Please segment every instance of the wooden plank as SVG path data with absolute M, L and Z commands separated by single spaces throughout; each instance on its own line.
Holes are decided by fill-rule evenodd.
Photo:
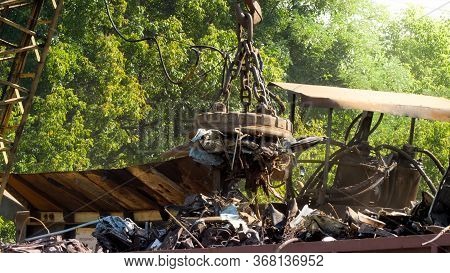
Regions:
M 52 202 L 49 197 L 42 193 L 42 192 L 22 181 L 16 180 L 18 178 L 10 176 L 9 183 L 14 190 L 16 191 L 27 200 L 30 205 L 39 210 L 46 211 L 63 211 L 63 208 L 58 207 L 58 205 Z
M 159 172 L 165 175 L 170 179 L 181 186 L 185 192 L 194 193 L 198 192 L 207 193 L 212 192 L 213 188 L 213 179 L 211 169 L 206 166 L 197 163 L 189 157 L 184 157 L 162 162 L 154 166 Z
M 110 212 L 109 215 L 113 216 L 117 216 L 122 218 L 126 218 L 124 216 L 124 213 L 122 212 Z
M 13 99 L 19 99 L 21 96 L 20 91 L 18 89 L 14 89 L 14 92 L 12 100 Z M 17 104 L 17 105 L 19 109 L 21 114 L 25 113 L 24 112 L 24 109 L 22 101 L 20 101 Z M 25 101 L 26 97 L 25 99 L 23 101 Z
M 157 221 L 161 221 L 162 219 L 161 215 L 159 211 L 160 210 L 148 210 L 144 211 L 137 211 L 133 213 L 133 217 L 135 222 L 142 222 Z
M 84 201 L 84 206 L 95 207 L 94 211 L 107 211 L 122 210 L 122 208 L 118 208 L 119 205 L 110 199 L 108 201 L 107 194 L 96 186 L 95 184 L 91 183 L 84 178 L 73 173 L 48 173 L 42 175 L 49 179 L 49 178 L 68 189 L 70 191 L 77 194 L 80 199 Z
M 6 190 L 8 192 L 17 200 L 20 202 L 25 209 L 29 209 L 30 207 L 30 205 L 27 200 L 12 187 L 9 185 L 7 185 Z
M 162 205 L 166 205 L 170 203 L 163 196 L 149 188 L 139 180 L 135 176 L 125 169 L 118 169 L 114 170 L 108 170 L 108 176 L 115 181 L 124 181 L 121 183 L 127 183 L 127 189 L 133 192 L 138 193 L 144 197 L 147 201 L 147 202 L 153 206 L 152 210 L 153 209 L 160 209 Z
M 31 45 L 27 46 L 19 48 L 7 50 L 0 52 L 0 56 L 14 54 L 27 51 L 33 50 L 39 47 L 37 46 L 39 45 Z
M 15 48 L 17 47 L 17 45 L 7 41 L 3 39 L 0 39 L 0 43 L 10 47 Z
M 35 73 L 21 73 L 20 75 L 19 73 L 19 77 L 22 79 L 25 78 L 29 78 L 33 79 L 35 77 Z
M 115 198 L 115 200 L 123 206 L 127 210 L 131 211 L 137 209 L 149 209 L 153 207 L 153 205 L 148 203 L 147 199 L 137 192 L 133 192 L 127 188 L 127 182 L 118 183 L 110 179 L 105 175 L 100 175 L 100 171 L 87 171 L 89 172 L 80 173 L 84 176 Z
M 5 85 L 11 87 L 15 89 L 17 89 L 22 92 L 27 93 L 29 92 L 29 90 L 23 87 L 19 86 L 19 85 L 8 81 L 2 80 L 0 78 L 0 84 Z
M 1 101 L 0 102 L 0 106 L 4 106 L 13 104 L 22 102 L 23 101 L 27 98 L 25 97 L 19 97 L 17 98 L 13 98 Z
M 5 164 L 8 164 L 9 160 L 9 149 L 10 145 L 8 145 L 8 148 L 5 144 L 5 142 L 0 142 L 0 152 L 2 153 L 4 160 Z M 0 179 L 3 180 L 3 179 L 4 178 Z M 9 143 L 6 143 L 6 145 L 7 144 Z
M 43 25 L 47 25 L 51 23 L 53 21 L 49 19 L 44 19 L 40 18 L 42 19 L 38 19 L 38 24 Z
M 38 49 L 36 49 L 38 48 L 34 49 L 34 53 L 35 53 L 36 60 L 38 63 L 41 62 L 41 57 Z M 31 39 L 31 44 L 37 46 L 36 39 L 35 41 L 35 36 L 32 36 Z
M 8 7 L 12 7 L 10 6 L 26 3 L 32 3 L 28 0 L 8 0 L 0 2 L 0 6 L 1 8 Z
M 6 24 L 23 32 L 27 34 L 33 36 L 37 34 L 34 31 L 30 30 L 25 27 L 10 20 L 4 17 L 0 16 L 0 21 Z
M 59 188 L 60 192 L 66 195 L 73 196 L 71 197 L 79 203 L 76 207 L 72 207 L 69 211 L 98 211 L 101 209 L 97 205 L 93 203 L 91 199 L 87 197 L 79 191 L 73 188 L 69 183 L 65 183 L 61 181 L 56 179 L 50 174 L 46 173 L 38 175 L 42 177 L 45 182 L 42 183 L 42 185 L 50 185 L 55 188 Z M 61 202 L 65 202 L 62 199 Z
M 0 58 L 0 62 L 3 61 L 11 61 L 15 59 L 15 57 L 13 56 L 9 56 L 11 57 Z
M 39 212 L 39 219 L 45 223 L 64 223 L 64 216 L 63 212 Z
M 16 237 L 16 241 L 18 242 L 22 242 L 26 237 L 27 231 L 27 223 L 29 223 L 30 211 L 18 211 L 16 214 L 14 222 L 15 222 Z
M 52 195 L 56 203 L 63 203 L 66 211 L 89 210 L 95 210 L 94 206 L 85 206 L 86 200 L 80 199 L 80 196 L 66 188 L 61 186 L 60 184 L 48 179 L 43 176 L 39 174 L 30 174 L 28 175 L 21 175 L 22 179 L 26 180 Z M 11 177 L 15 177 L 20 175 L 13 174 Z
M 118 198 L 114 198 L 114 197 L 110 192 L 105 190 L 97 185 L 97 184 L 92 182 L 89 178 L 78 172 L 74 172 L 70 173 L 65 173 L 77 182 L 79 183 L 79 186 L 89 190 L 93 195 L 96 198 L 100 201 L 106 203 L 104 211 L 123 211 L 127 210 L 127 209 Z M 109 207 L 108 209 L 105 208 Z
M 78 213 L 74 213 L 74 219 L 75 223 L 85 223 L 99 219 L 100 215 L 98 212 L 76 212 Z
M 16 8 L 28 6 L 32 4 L 32 2 L 21 2 L 23 3 L 19 3 L 5 7 L 0 7 L 0 11 L 3 11 L 4 10 Z
M 103 215 L 117 216 L 125 219 L 123 212 L 109 212 L 102 214 L 96 211 L 76 212 L 69 212 L 69 214 L 65 216 L 63 212 L 46 211 L 34 210 L 33 213 L 39 217 L 39 219 L 45 223 L 58 223 L 73 224 L 77 224 L 89 222 L 95 220 L 99 218 Z M 147 210 L 142 212 L 154 211 L 152 210 Z
M 185 192 L 180 186 L 159 172 L 151 166 L 145 166 L 145 169 L 142 169 L 138 166 L 134 166 L 125 168 L 132 174 L 140 181 L 148 187 L 161 195 L 165 198 L 171 203 L 176 204 L 181 204 L 184 202 Z

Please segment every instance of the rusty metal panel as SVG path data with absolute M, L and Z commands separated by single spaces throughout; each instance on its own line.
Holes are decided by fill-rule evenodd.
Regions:
M 366 111 L 386 113 L 401 116 L 408 116 L 414 118 L 421 118 L 430 120 L 445 121 L 450 121 L 450 100 L 448 99 L 414 94 L 387 92 L 352 89 L 333 87 L 308 85 L 289 83 L 271 83 L 272 86 L 276 86 L 281 88 L 301 95 L 301 100 L 303 105 L 318 107 L 341 109 L 354 109 Z
M 435 252 L 446 253 L 450 252 L 450 234 L 445 234 L 432 244 L 422 245 L 424 243 L 436 237 L 436 235 L 418 235 L 393 238 L 384 237 L 369 239 L 362 239 L 342 240 L 330 242 L 299 242 L 290 244 L 283 248 L 281 253 L 319 253 L 342 252 L 346 253 L 351 252 L 382 252 L 387 253 L 391 252 L 400 253 L 420 253 Z M 187 250 L 172 250 L 169 252 L 209 253 L 273 253 L 279 248 L 280 244 L 269 244 L 258 246 L 243 246 L 219 248 L 207 248 L 203 249 L 199 248 Z

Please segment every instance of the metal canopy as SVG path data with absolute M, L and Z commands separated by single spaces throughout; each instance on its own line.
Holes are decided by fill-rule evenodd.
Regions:
M 400 116 L 408 116 L 414 118 L 418 118 L 441 121 L 450 121 L 450 100 L 443 98 L 413 94 L 375 91 L 332 87 L 308 85 L 291 83 L 280 83 L 277 82 L 269 84 L 301 95 L 301 101 L 302 105 L 307 106 L 340 109 L 352 109 L 375 112 L 387 113 Z

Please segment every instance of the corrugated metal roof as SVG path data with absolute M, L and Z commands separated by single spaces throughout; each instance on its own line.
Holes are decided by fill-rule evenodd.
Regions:
M 375 112 L 387 113 L 400 116 L 407 116 L 415 118 L 419 118 L 442 121 L 450 121 L 450 100 L 443 98 L 413 94 L 375 91 L 311 85 L 288 83 L 280 83 L 276 82 L 270 84 L 301 95 L 301 105 L 318 107 L 344 109 L 352 109 Z

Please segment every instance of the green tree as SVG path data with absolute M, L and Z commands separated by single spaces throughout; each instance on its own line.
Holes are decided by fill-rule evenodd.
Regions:
M 11 243 L 15 242 L 15 227 L 13 222 L 5 220 L 1 215 L 0 218 L 0 242 L 7 243 Z
M 194 113 L 199 110 L 207 110 L 220 87 L 223 58 L 215 51 L 201 50 L 198 65 L 193 67 L 197 57 L 189 47 L 193 45 L 208 45 L 213 46 L 232 56 L 237 41 L 231 1 L 219 0 L 210 1 L 114 0 L 109 1 L 112 16 L 117 26 L 127 37 L 135 39 L 145 36 L 155 36 L 161 46 L 161 54 L 169 75 L 177 84 L 170 83 L 163 70 L 160 56 L 153 40 L 129 44 L 116 35 L 106 14 L 103 1 L 72 0 L 67 2 L 57 36 L 49 56 L 36 101 L 20 146 L 16 172 L 27 172 L 75 170 L 94 168 L 110 168 L 147 162 L 156 159 L 160 153 L 186 141 Z M 402 18 L 392 18 L 367 0 L 312 0 L 304 1 L 282 0 L 263 0 L 264 21 L 255 28 L 255 44 L 260 50 L 264 63 L 264 74 L 267 82 L 272 80 L 379 90 L 411 92 L 449 97 L 449 22 L 430 19 L 410 10 Z M 445 123 L 430 123 L 419 121 L 417 145 L 434 149 L 442 161 L 447 161 L 450 129 Z M 390 142 L 401 146 L 406 140 L 401 138 L 391 139 L 395 132 L 407 133 L 407 119 L 387 119 L 371 140 L 375 144 Z M 306 135 L 324 132 L 324 113 L 318 111 L 309 113 L 310 121 L 304 119 L 298 134 Z M 334 137 L 342 138 L 343 128 L 348 125 L 355 113 L 336 115 Z M 235 91 L 233 104 L 239 106 Z

